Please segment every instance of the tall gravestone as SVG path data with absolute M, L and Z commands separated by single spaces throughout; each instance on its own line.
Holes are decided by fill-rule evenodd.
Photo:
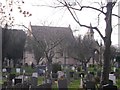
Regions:
M 31 80 L 31 85 L 33 86 L 37 86 L 38 84 L 38 75 L 35 71 L 32 75 Z
M 0 71 L 2 72 L 2 27 L 0 27 Z M 0 75 L 0 81 L 2 81 L 2 74 L 1 72 Z M 0 90 L 1 90 L 2 86 L 0 84 Z
M 58 81 L 58 89 L 60 90 L 64 90 L 62 89 L 67 90 L 68 90 L 67 79 L 63 78 L 60 78 Z

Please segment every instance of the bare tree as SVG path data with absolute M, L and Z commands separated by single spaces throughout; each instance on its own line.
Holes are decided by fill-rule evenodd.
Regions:
M 34 51 L 34 53 L 37 59 L 37 63 L 40 63 L 38 62 L 44 58 L 46 58 L 47 62 L 46 60 L 47 65 L 47 69 L 48 69 L 46 72 L 45 79 L 45 83 L 47 83 L 47 79 L 51 80 L 52 65 L 52 60 L 55 54 L 54 50 L 60 43 L 61 45 L 61 43 L 64 39 L 64 37 L 54 40 L 50 39 L 52 40 L 48 40 L 51 42 L 46 42 L 48 41 L 44 38 L 41 39 L 37 38 L 35 34 L 28 28 L 24 25 L 20 25 L 18 26 L 22 26 L 28 30 L 28 32 L 33 36 L 31 37 L 27 37 L 31 40 L 28 40 L 31 42 L 30 45 L 31 43 L 30 47 L 32 47 Z M 37 48 L 37 52 L 36 50 Z
M 87 63 L 91 60 L 89 59 L 94 58 L 94 54 L 95 46 L 94 48 L 95 44 L 94 46 L 95 43 L 93 42 L 97 42 L 92 40 L 91 39 L 86 37 L 85 35 L 83 39 L 82 39 L 80 35 L 77 39 L 76 37 L 76 42 L 74 46 L 73 45 L 72 50 L 71 57 L 72 57 L 81 62 L 83 68 L 86 74 L 87 72 Z
M 82 6 L 81 3 L 76 0 L 75 3 L 77 4 L 74 4 L 79 6 L 79 8 L 77 8 L 73 6 L 71 6 L 73 5 L 65 0 L 61 1 L 63 0 L 59 1 L 61 0 L 56 0 L 59 2 L 59 6 L 55 6 L 55 8 L 60 7 L 66 7 L 72 16 L 75 21 L 79 24 L 79 26 L 88 28 L 92 28 L 92 29 L 97 31 L 101 37 L 103 39 L 105 48 L 104 53 L 104 61 L 103 70 L 102 79 L 103 83 L 106 83 L 104 84 L 108 83 L 109 78 L 110 66 L 111 53 L 110 50 L 111 42 L 112 26 L 112 16 L 116 16 L 116 17 L 120 18 L 119 16 L 112 13 L 113 8 L 117 2 L 118 1 L 113 1 L 112 3 L 112 0 L 111 1 L 107 0 L 106 6 L 105 4 L 104 6 L 102 2 L 101 4 L 102 4 L 100 8 L 98 8 L 91 6 Z M 80 12 L 84 9 L 90 9 L 100 12 L 99 16 L 98 14 L 98 17 L 100 16 L 100 14 L 102 14 L 105 16 L 105 20 L 106 26 L 104 32 L 105 30 L 105 36 L 103 35 L 97 26 L 93 26 L 91 27 L 87 25 L 83 24 L 79 21 L 75 12 L 73 11 L 77 11 Z M 98 22 L 99 20 L 99 18 L 98 18 Z

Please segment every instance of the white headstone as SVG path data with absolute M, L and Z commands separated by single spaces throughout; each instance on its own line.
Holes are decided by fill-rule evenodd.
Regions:
M 72 68 L 73 72 L 75 69 L 74 65 Z
M 3 72 L 6 72 L 7 71 L 6 68 L 3 68 Z
M 7 61 L 7 66 L 10 66 L 10 63 L 8 58 Z
M 113 71 L 116 72 L 116 67 L 115 68 L 114 66 Z
M 114 74 L 109 74 L 109 80 L 112 80 L 114 85 L 115 83 L 116 85 L 116 78 Z
M 36 77 L 37 78 L 38 77 L 38 73 L 37 72 L 33 72 L 35 73 L 32 73 L 32 77 Z
M 64 72 L 60 71 L 58 71 L 57 74 L 58 74 L 58 78 L 61 78 L 61 76 L 64 76 Z
M 16 73 L 20 73 L 20 68 L 16 68 Z
M 23 70 L 23 73 L 25 73 L 25 70 Z
M 80 84 L 80 88 L 83 88 L 83 83 L 82 76 L 81 74 Z
M 13 66 L 13 61 L 14 60 L 10 59 L 10 66 L 13 67 L 14 65 Z

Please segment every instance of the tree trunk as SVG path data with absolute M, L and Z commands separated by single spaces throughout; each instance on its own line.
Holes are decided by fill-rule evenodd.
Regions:
M 111 53 L 110 53 L 111 39 L 112 28 L 111 21 L 112 7 L 112 2 L 108 2 L 107 7 L 107 11 L 105 19 L 106 23 L 105 36 L 104 42 L 105 46 L 105 49 L 103 57 L 104 55 L 104 64 L 103 62 L 104 66 L 103 64 L 103 70 L 102 79 L 103 83 L 101 84 L 107 84 L 109 79 L 110 65 L 110 59 Z
M 47 70 L 48 68 L 47 72 L 46 79 L 49 80 L 49 83 L 53 83 L 51 82 L 52 80 L 51 76 L 52 66 L 52 60 L 49 60 L 48 58 Z M 48 83 L 47 80 L 46 82 Z
M 88 63 L 84 62 L 84 71 L 86 75 L 88 72 L 87 68 L 87 64 Z

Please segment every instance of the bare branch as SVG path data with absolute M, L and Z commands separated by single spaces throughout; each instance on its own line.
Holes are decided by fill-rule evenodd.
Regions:
M 112 16 L 116 16 L 116 17 L 120 18 L 120 16 L 116 15 L 117 14 L 112 14 Z
M 100 12 L 105 15 L 106 13 L 101 10 L 94 7 L 88 6 L 81 6 L 81 8 L 79 9 L 73 7 L 69 7 L 69 8 L 80 11 L 84 8 L 92 9 Z
M 100 31 L 97 27 L 93 27 L 81 24 L 75 17 L 74 15 L 68 6 L 66 2 L 65 1 L 66 5 L 66 6 L 73 18 L 79 25 L 79 26 L 89 28 L 95 29 L 99 34 L 104 41 L 104 37 Z
M 115 28 L 119 25 L 120 25 L 120 24 L 117 24 L 112 27 Z
M 41 8 L 41 6 L 45 7 L 56 8 L 65 7 L 63 6 L 57 6 L 45 5 L 31 5 L 34 6 L 40 6 Z
M 63 41 L 64 37 L 60 39 L 55 41 L 54 43 L 53 41 L 53 46 L 47 50 L 47 52 L 54 48 L 58 45 Z
M 61 3 L 64 7 L 65 6 L 67 5 L 67 7 L 78 11 L 82 11 L 82 9 L 86 8 L 95 10 L 100 12 L 105 15 L 107 14 L 104 12 L 102 12 L 104 11 L 97 8 L 89 6 L 82 6 L 78 3 L 80 2 L 77 2 L 80 7 L 80 9 L 76 8 L 75 8 L 67 4 L 67 2 L 65 0 L 64 3 L 60 1 L 57 2 Z

